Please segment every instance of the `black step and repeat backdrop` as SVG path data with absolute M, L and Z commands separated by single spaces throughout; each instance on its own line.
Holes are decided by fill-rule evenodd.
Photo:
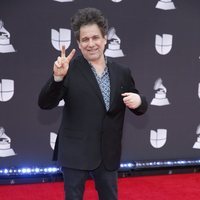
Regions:
M 125 121 L 123 143 L 122 162 L 183 159 L 200 159 L 200 1 L 195 0 L 91 0 L 0 0 L 0 7 L 0 167 L 45 166 L 52 165 L 51 158 L 57 132 L 61 118 L 61 111 L 63 107 L 62 100 L 58 107 L 49 111 L 40 110 L 37 104 L 38 95 L 41 88 L 47 80 L 52 72 L 53 63 L 59 54 L 60 45 L 65 44 L 69 53 L 72 48 L 78 49 L 76 42 L 70 28 L 70 18 L 78 8 L 89 7 L 95 7 L 101 9 L 109 20 L 108 44 L 105 53 L 110 59 L 130 67 L 138 88 L 147 97 L 149 104 L 149 111 L 144 115 L 139 117 L 133 115 L 127 110 Z

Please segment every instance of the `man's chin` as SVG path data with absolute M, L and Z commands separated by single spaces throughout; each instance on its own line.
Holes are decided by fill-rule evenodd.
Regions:
M 95 61 L 99 59 L 99 56 L 97 55 L 90 55 L 89 57 L 88 55 L 86 59 L 90 61 Z

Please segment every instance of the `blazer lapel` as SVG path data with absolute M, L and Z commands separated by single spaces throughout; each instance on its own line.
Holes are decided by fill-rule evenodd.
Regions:
M 80 64 L 79 68 L 84 77 L 86 78 L 89 83 L 90 87 L 91 86 L 98 97 L 103 104 L 105 108 L 105 105 L 102 94 L 97 81 L 92 70 L 91 71 L 91 67 L 87 61 L 88 60 L 86 60 L 83 58 L 81 63 Z
M 113 64 L 109 62 L 106 64 L 108 65 L 110 80 L 110 87 L 111 91 L 110 96 L 110 107 L 109 111 L 111 108 L 114 100 L 115 94 L 116 96 L 117 86 L 117 81 L 118 83 L 117 78 L 117 74 L 115 70 L 115 66 L 111 65 Z

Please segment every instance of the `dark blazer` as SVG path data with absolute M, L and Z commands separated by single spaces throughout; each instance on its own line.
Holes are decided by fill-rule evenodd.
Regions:
M 63 115 L 57 138 L 54 154 L 54 159 L 58 160 L 59 164 L 62 166 L 78 169 L 87 170 L 91 170 L 97 168 L 102 161 L 108 170 L 116 170 L 119 166 L 120 162 L 122 133 L 125 111 L 125 107 L 121 93 L 128 92 L 138 93 L 134 81 L 128 68 L 124 68 L 116 63 L 108 61 L 107 65 L 109 70 L 111 91 L 110 98 L 110 108 L 107 112 L 100 89 L 90 65 L 82 56 L 79 56 L 70 63 L 68 72 L 64 80 L 60 82 L 55 82 L 52 76 L 40 93 L 38 102 L 40 107 L 43 109 L 51 109 L 57 106 L 60 100 L 64 98 L 65 104 L 63 111 Z M 131 111 L 137 115 L 143 114 L 147 109 L 147 103 L 144 96 L 140 95 L 143 103 L 138 108 Z

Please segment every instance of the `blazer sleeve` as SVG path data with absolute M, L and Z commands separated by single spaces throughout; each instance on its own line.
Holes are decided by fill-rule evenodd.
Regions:
M 47 82 L 42 89 L 39 94 L 38 103 L 39 107 L 42 109 L 51 109 L 55 107 L 59 104 L 60 100 L 62 100 L 64 93 L 64 80 L 59 82 L 54 81 L 54 79 L 53 74 L 52 76 Z
M 148 108 L 148 104 L 146 99 L 145 96 L 144 96 L 141 94 L 140 93 L 138 90 L 137 88 L 136 90 L 135 82 L 131 73 L 130 69 L 128 68 L 126 68 L 127 77 L 126 81 L 127 79 L 127 84 L 129 92 L 138 93 L 136 94 L 140 95 L 141 100 L 141 104 L 138 108 L 134 109 L 128 109 L 132 112 L 137 115 L 141 115 L 145 113 L 146 112 Z

